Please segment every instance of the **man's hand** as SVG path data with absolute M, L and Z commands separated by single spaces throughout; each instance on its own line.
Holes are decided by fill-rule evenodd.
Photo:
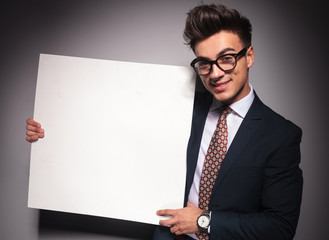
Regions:
M 26 139 L 28 142 L 32 142 L 44 137 L 44 129 L 41 128 L 41 124 L 37 122 L 30 118 L 31 119 L 27 119 L 26 124 L 27 122 L 26 129 L 27 129 L 26 134 L 27 135 Z
M 170 230 L 171 232 L 177 234 L 175 235 L 188 234 L 197 233 L 198 231 L 197 222 L 197 218 L 201 215 L 202 211 L 202 210 L 193 205 L 192 203 L 188 202 L 187 207 L 180 209 L 166 209 L 157 211 L 157 215 L 162 216 L 172 216 L 172 218 L 167 220 L 161 220 L 160 223 L 161 226 L 171 226 Z

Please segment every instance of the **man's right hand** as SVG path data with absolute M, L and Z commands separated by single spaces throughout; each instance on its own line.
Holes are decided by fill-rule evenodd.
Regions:
M 26 139 L 28 142 L 32 142 L 44 137 L 44 129 L 41 128 L 41 124 L 35 121 L 31 118 L 29 119 L 27 119 L 26 122 L 27 123 L 26 128 L 27 129 L 26 134 L 27 135 Z

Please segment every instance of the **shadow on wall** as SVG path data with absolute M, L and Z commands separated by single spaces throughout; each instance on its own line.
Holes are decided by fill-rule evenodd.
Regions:
M 50 230 L 71 231 L 78 232 L 91 233 L 112 236 L 117 236 L 136 239 L 147 240 L 151 240 L 153 235 L 154 225 L 140 223 L 99 217 L 68 213 L 59 212 L 43 210 L 40 211 L 39 231 Z

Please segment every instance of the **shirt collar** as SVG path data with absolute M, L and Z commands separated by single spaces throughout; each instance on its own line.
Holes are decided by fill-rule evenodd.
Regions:
M 247 96 L 246 96 L 242 99 L 234 103 L 229 106 L 233 111 L 241 117 L 244 118 L 246 115 L 254 99 L 255 95 L 253 89 L 254 88 L 250 85 L 249 85 L 251 90 L 250 91 Z M 210 111 L 213 111 L 219 108 L 224 104 L 214 98 L 212 104 L 210 108 Z

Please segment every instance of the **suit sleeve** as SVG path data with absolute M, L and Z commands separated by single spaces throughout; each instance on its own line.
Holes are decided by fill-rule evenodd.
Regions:
M 250 213 L 242 213 L 238 211 L 212 211 L 211 217 L 210 234 L 210 238 L 218 240 L 223 239 L 228 239 L 232 240 L 236 239 L 269 240 L 286 240 L 293 239 L 297 225 L 300 209 L 303 182 L 302 173 L 299 167 L 300 159 L 300 145 L 302 132 L 300 128 L 293 126 L 286 131 L 283 138 L 274 151 L 270 153 L 266 162 L 263 173 L 260 209 L 256 212 Z

